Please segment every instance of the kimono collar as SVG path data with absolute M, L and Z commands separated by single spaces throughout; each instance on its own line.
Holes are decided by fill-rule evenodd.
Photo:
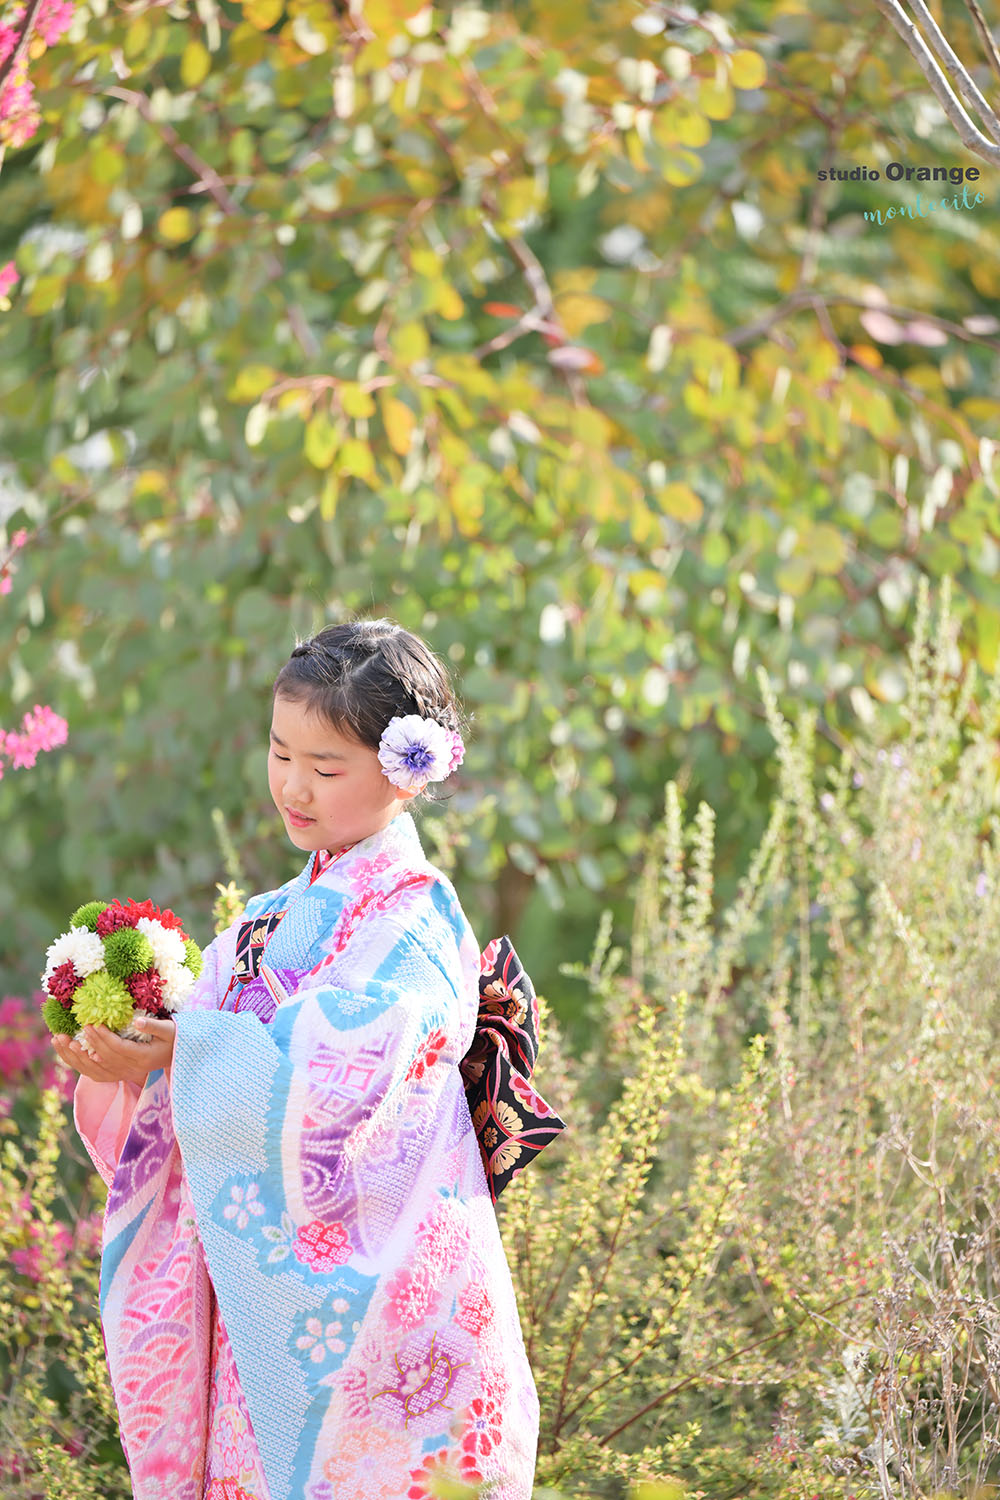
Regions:
M 371 862 L 374 871 L 401 864 L 408 868 L 423 868 L 427 862 L 415 821 L 408 810 L 397 814 L 386 826 L 354 844 L 324 867 L 320 862 L 322 855 L 337 854 L 337 850 L 313 851 L 300 876 L 301 890 L 318 881 L 330 889 L 348 889 L 351 885 L 347 874 L 361 861 Z

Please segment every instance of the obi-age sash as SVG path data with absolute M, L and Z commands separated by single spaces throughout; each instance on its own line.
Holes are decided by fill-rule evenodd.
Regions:
M 507 934 L 492 940 L 481 954 L 479 983 L 480 1001 L 474 1041 L 459 1065 L 493 1203 L 515 1175 L 567 1126 L 536 1091 L 530 1081 L 538 1051 L 539 1009 L 536 993 Z M 238 928 L 234 985 L 244 985 L 260 976 L 262 959 L 268 941 L 284 915 L 282 911 L 242 922 Z

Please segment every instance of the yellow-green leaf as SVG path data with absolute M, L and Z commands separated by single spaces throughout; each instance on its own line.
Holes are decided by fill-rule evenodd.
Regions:
M 815 525 L 808 542 L 808 551 L 810 559 L 816 571 L 822 574 L 832 575 L 838 573 L 847 561 L 847 543 L 844 533 L 836 527 L 826 522 Z
M 180 66 L 180 77 L 186 87 L 195 88 L 205 79 L 211 68 L 211 56 L 204 44 L 198 39 L 192 39 L 187 43 L 182 54 Z
M 456 321 L 462 316 L 465 310 L 465 306 L 460 294 L 452 284 L 442 279 L 435 284 L 434 291 L 434 308 L 441 316 L 450 321 Z
M 570 336 L 575 337 L 587 326 L 607 320 L 611 314 L 611 310 L 607 303 L 598 297 L 586 294 L 570 293 L 555 298 L 555 309 L 559 320 Z
M 408 322 L 397 327 L 390 336 L 389 343 L 404 362 L 411 363 L 425 357 L 429 350 L 429 339 L 423 324 L 416 322 Z
M 687 186 L 700 176 L 702 169 L 701 159 L 691 151 L 679 147 L 663 151 L 663 174 L 666 181 L 673 186 Z
M 365 418 L 373 415 L 376 409 L 375 401 L 370 392 L 363 389 L 357 382 L 343 382 L 338 389 L 339 400 L 345 414 L 354 418 Z
M 340 451 L 337 467 L 340 474 L 354 476 L 367 481 L 375 479 L 376 475 L 372 452 L 367 442 L 356 438 L 352 438 L 345 441 Z
M 332 468 L 327 474 L 320 495 L 320 510 L 321 518 L 325 521 L 332 521 L 335 515 L 339 493 L 339 478 Z
M 667 484 L 657 492 L 657 498 L 663 513 L 684 524 L 695 524 L 701 519 L 703 512 L 703 503 L 691 486 L 681 480 Z
M 33 315 L 50 311 L 64 302 L 66 278 L 55 274 L 45 274 L 37 277 L 26 304 L 27 313 Z
M 185 207 L 174 207 L 165 211 L 159 218 L 158 229 L 161 237 L 171 243 L 179 243 L 190 238 L 195 232 L 195 220 L 191 210 Z
M 632 1491 L 631 1500 L 686 1500 L 687 1486 L 683 1481 L 666 1477 L 653 1480 L 641 1481 L 635 1485 Z
M 775 581 L 782 592 L 797 597 L 803 596 L 814 581 L 814 567 L 810 560 L 802 556 L 793 556 L 785 561 L 775 571 Z
M 237 403 L 257 400 L 265 390 L 278 381 L 280 376 L 278 371 L 266 364 L 248 364 L 239 371 L 226 393 L 228 399 Z
M 441 257 L 433 250 L 425 246 L 414 249 L 410 254 L 410 264 L 413 271 L 418 276 L 429 279 L 434 279 L 440 275 L 442 267 Z
M 734 52 L 728 56 L 729 69 L 731 81 L 736 88 L 747 90 L 760 87 L 766 79 L 766 65 L 763 58 L 753 51 L 742 49 Z
M 304 452 L 307 459 L 312 465 L 320 469 L 330 468 L 340 442 L 338 430 L 326 412 L 318 412 L 306 425 L 304 441 Z
M 148 14 L 140 14 L 130 21 L 125 31 L 122 50 L 126 58 L 134 58 L 139 56 L 145 49 L 149 43 L 152 31 L 151 21 Z
M 408 453 L 416 420 L 413 412 L 404 402 L 395 397 L 387 396 L 382 400 L 382 414 L 383 422 L 390 445 L 397 454 L 404 456 Z
M 272 27 L 282 15 L 284 7 L 283 0 L 244 0 L 243 11 L 245 19 L 258 30 L 264 31 Z
M 727 82 L 719 83 L 713 80 L 703 80 L 698 89 L 698 105 L 702 113 L 712 120 L 724 120 L 731 117 L 734 107 L 734 97 L 732 89 Z

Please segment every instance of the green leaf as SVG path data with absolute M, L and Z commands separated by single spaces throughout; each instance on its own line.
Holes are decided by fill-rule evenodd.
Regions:
M 324 412 L 317 412 L 305 427 L 304 451 L 307 458 L 314 467 L 325 470 L 330 467 L 337 452 L 340 442 L 340 433 L 328 414 Z

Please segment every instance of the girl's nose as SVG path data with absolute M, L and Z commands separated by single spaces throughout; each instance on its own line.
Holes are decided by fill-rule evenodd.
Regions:
M 300 810 L 306 810 L 311 799 L 308 783 L 302 778 L 291 774 L 284 779 L 283 792 L 286 803 Z

